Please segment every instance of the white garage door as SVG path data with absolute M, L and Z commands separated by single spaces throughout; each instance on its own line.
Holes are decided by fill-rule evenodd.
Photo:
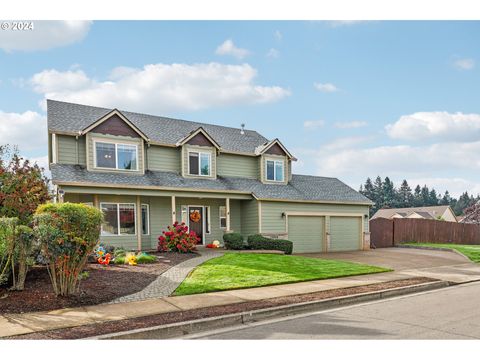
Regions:
M 330 242 L 329 251 L 342 251 L 361 250 L 361 232 L 362 230 L 361 225 L 362 217 L 330 217 Z
M 293 252 L 298 253 L 305 253 L 320 252 L 324 251 L 325 235 L 324 237 L 325 227 L 325 218 L 318 216 L 288 216 L 288 239 L 293 242 Z

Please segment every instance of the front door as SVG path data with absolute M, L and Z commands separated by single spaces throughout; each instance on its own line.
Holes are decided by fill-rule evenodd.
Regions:
M 205 242 L 203 241 L 204 235 L 204 226 L 203 228 L 204 220 L 204 210 L 202 206 L 190 206 L 189 209 L 189 229 L 190 231 L 194 231 L 200 239 L 200 240 L 199 244 L 203 244 Z

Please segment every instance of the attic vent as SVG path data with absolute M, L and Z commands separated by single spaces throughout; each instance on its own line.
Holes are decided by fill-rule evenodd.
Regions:
M 241 134 L 244 135 L 245 133 L 244 128 L 245 130 L 245 125 L 243 122 L 241 125 Z

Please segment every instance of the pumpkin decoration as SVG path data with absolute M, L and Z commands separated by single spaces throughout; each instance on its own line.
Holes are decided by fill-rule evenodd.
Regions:
M 200 221 L 201 217 L 200 212 L 197 210 L 190 212 L 190 220 L 196 223 Z

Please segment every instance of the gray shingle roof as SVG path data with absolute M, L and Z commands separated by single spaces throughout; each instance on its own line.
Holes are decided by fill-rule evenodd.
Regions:
M 120 110 L 131 122 L 151 140 L 158 143 L 173 145 L 193 131 L 201 127 L 218 143 L 223 150 L 231 152 L 255 153 L 255 148 L 269 141 L 267 139 L 255 131 L 249 130 L 245 130 L 245 134 L 241 135 L 239 129 L 203 123 L 195 122 L 137 113 Z M 76 104 L 52 100 L 47 100 L 47 109 L 48 129 L 52 132 L 59 132 L 76 134 L 89 126 L 113 110 L 105 108 Z
M 87 182 L 93 184 L 116 184 L 120 186 L 135 186 L 176 188 L 183 189 L 194 189 L 198 191 L 207 190 L 212 190 L 221 192 L 226 190 L 250 193 L 260 199 L 340 202 L 359 203 L 371 203 L 368 199 L 339 180 L 334 178 L 299 175 L 294 175 L 288 185 L 276 185 L 264 184 L 257 180 L 253 179 L 229 177 L 219 177 L 215 180 L 209 179 L 196 179 L 184 178 L 179 173 L 155 171 L 147 171 L 145 175 L 136 175 L 132 174 L 91 172 L 77 165 L 51 164 L 53 183 L 83 183 Z

